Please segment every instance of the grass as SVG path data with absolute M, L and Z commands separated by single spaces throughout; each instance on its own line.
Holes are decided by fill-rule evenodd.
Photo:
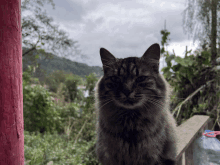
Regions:
M 30 133 L 26 131 L 24 131 L 24 143 L 25 161 L 27 165 L 47 165 L 51 164 L 62 165 L 78 165 L 95 164 L 97 163 L 95 158 L 93 159 L 89 157 L 93 155 L 91 155 L 87 154 L 87 151 L 95 144 L 95 140 L 90 141 L 88 142 L 83 140 L 79 138 L 77 143 L 76 143 L 74 138 L 68 137 L 68 135 L 62 134 L 64 135 L 60 135 L 57 133 L 51 134 L 47 133 L 43 134 L 37 133 Z

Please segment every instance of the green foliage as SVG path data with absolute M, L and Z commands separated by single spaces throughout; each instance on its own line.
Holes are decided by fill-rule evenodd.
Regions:
M 46 164 L 52 161 L 54 165 L 82 165 L 80 164 L 89 165 L 94 165 L 98 164 L 97 160 L 95 157 L 91 157 L 91 152 L 87 153 L 90 147 L 94 145 L 95 141 L 89 141 L 89 142 L 82 140 L 78 143 L 74 145 L 74 137 L 70 140 L 67 139 L 69 138 L 65 135 L 60 136 L 60 135 L 56 133 L 52 134 L 46 133 L 42 135 L 43 134 L 37 133 L 29 133 L 28 131 L 24 131 L 24 143 L 25 161 L 27 165 L 39 165 Z
M 193 55 L 186 56 L 183 58 L 173 55 L 169 55 L 168 53 L 165 55 L 167 64 L 167 67 L 164 67 L 162 70 L 166 79 L 168 80 L 174 91 L 177 98 L 173 100 L 173 107 L 175 104 L 175 106 L 179 104 L 181 100 L 177 99 L 180 98 L 186 98 L 192 93 L 202 86 L 203 85 L 205 85 L 208 81 L 213 79 L 213 74 L 214 74 L 211 68 L 210 52 L 206 51 L 201 51 L 203 52 L 197 52 L 197 54 Z M 204 111 L 209 107 L 205 106 L 201 106 L 201 104 L 207 105 L 206 104 L 206 99 L 202 101 L 203 100 L 199 97 L 210 99 L 207 98 L 208 91 L 210 91 L 206 88 L 202 89 L 207 91 L 204 93 L 197 93 L 187 104 L 183 106 L 182 111 L 182 117 L 190 118 L 189 117 L 193 114 L 191 113 L 197 109 L 199 110 L 197 111 Z M 171 63 L 172 60 L 175 61 L 175 65 Z M 203 109 L 200 108 L 203 107 Z
M 33 66 L 28 66 L 28 70 L 24 72 L 23 73 L 23 108 L 24 122 L 24 126 L 25 130 L 32 132 L 40 131 L 43 132 L 47 131 L 48 132 L 52 132 L 55 130 L 61 130 L 61 123 L 59 111 L 55 107 L 51 97 L 51 93 L 49 92 L 41 86 L 38 79 L 36 78 L 32 78 L 31 74 L 36 70 Z M 37 82 L 38 84 L 35 83 Z
M 63 71 L 55 71 L 50 75 L 45 78 L 45 83 L 49 86 L 49 90 L 54 93 L 58 93 L 56 95 L 56 97 L 60 97 L 58 95 L 64 96 L 65 101 L 69 101 L 73 102 L 75 101 L 79 101 L 79 102 L 83 100 L 83 92 L 79 89 L 78 88 L 79 85 L 83 85 L 83 81 L 82 77 L 78 76 L 79 75 L 74 75 L 70 73 L 66 73 Z
M 86 90 L 90 91 L 89 92 L 89 96 L 85 99 L 86 105 L 85 104 L 86 109 L 92 107 L 90 106 L 94 106 L 94 98 L 95 100 L 94 95 L 94 90 L 96 83 L 98 80 L 95 74 L 93 73 L 88 76 L 86 76 Z
M 163 74 L 167 81 L 168 81 L 172 88 L 171 104 L 171 108 L 177 119 L 177 123 L 180 124 L 184 120 L 190 118 L 193 114 L 207 112 L 207 115 L 212 109 L 214 104 L 214 98 L 216 97 L 213 92 L 210 84 L 214 81 L 218 81 L 215 78 L 216 73 L 214 69 L 212 69 L 211 64 L 211 54 L 210 50 L 198 50 L 191 54 L 191 50 L 186 52 L 184 58 L 177 56 L 174 54 L 169 54 L 166 50 L 164 53 L 165 59 L 167 66 L 162 69 Z
M 169 44 L 167 44 L 167 40 L 171 40 L 169 39 L 168 38 L 169 34 L 170 36 L 170 32 L 168 32 L 165 28 L 165 30 L 161 30 L 160 32 L 162 36 L 162 41 L 161 42 L 162 46 L 161 51 L 162 55 L 165 51 L 165 50 L 164 46 Z
M 66 58 L 62 58 L 55 55 L 53 55 L 53 59 L 47 60 L 42 61 L 44 60 L 39 61 L 40 65 L 41 63 L 41 68 L 45 70 L 48 74 L 52 74 L 52 72 L 58 70 L 59 67 L 59 70 L 63 70 L 63 71 L 71 73 L 75 75 L 78 75 L 84 78 L 85 78 L 85 75 L 88 75 L 94 72 L 99 76 L 99 77 L 103 75 L 102 68 L 98 66 L 89 66 L 86 64 L 72 61 Z
M 36 70 L 33 66 L 28 66 L 28 67 L 27 71 L 23 72 L 23 104 L 24 124 L 25 130 L 32 132 L 35 131 L 43 131 L 41 132 L 47 131 L 51 131 L 55 129 L 56 127 L 57 121 L 59 121 L 59 116 L 58 112 L 53 109 L 53 103 L 50 96 L 50 93 L 44 89 L 41 85 L 37 85 L 36 83 L 40 84 L 39 83 L 39 80 L 36 78 L 32 78 L 31 74 Z
M 96 76 L 92 74 L 86 77 L 85 83 L 81 77 L 61 72 L 64 76 L 57 75 L 53 77 L 56 81 L 58 86 L 56 93 L 49 92 L 40 85 L 33 86 L 32 82 L 40 82 L 34 80 L 31 75 L 34 71 L 34 67 L 28 67 L 29 69 L 23 73 L 23 93 L 25 140 L 25 158 L 27 164 L 46 164 L 52 161 L 55 164 L 98 164 L 98 162 L 95 153 L 95 145 L 96 141 L 95 136 L 95 132 L 96 118 L 94 104 L 94 96 L 93 96 L 95 84 L 97 80 Z M 86 84 L 86 90 L 89 90 L 90 96 L 84 99 L 81 90 L 77 89 L 78 85 L 82 85 Z M 67 104 L 65 98 L 71 97 L 76 99 L 74 100 L 70 100 Z M 55 97 L 53 101 L 51 96 Z M 40 132 L 44 134 L 39 134 Z
M 64 106 L 66 105 L 65 98 L 67 98 L 69 102 L 68 91 L 68 90 L 65 84 L 61 82 L 58 87 L 57 90 L 57 92 L 55 93 L 52 92 L 52 97 L 53 95 L 56 104 L 60 106 Z
M 70 100 L 72 102 L 77 101 L 81 101 L 83 99 L 83 95 L 82 91 L 80 91 L 77 87 L 82 84 L 83 84 L 83 81 L 81 77 L 76 75 L 70 74 L 69 74 L 66 76 L 65 83 L 67 90 L 67 95 L 69 96 L 67 96 Z
M 86 90 L 90 91 L 89 92 L 89 95 L 92 95 L 94 91 L 95 86 L 97 81 L 97 78 L 95 74 L 93 73 L 89 74 L 91 75 L 86 76 Z
M 33 17 L 22 17 L 22 35 L 24 48 L 23 49 L 23 102 L 24 122 L 25 154 L 26 164 L 32 164 L 36 165 L 47 164 L 52 161 L 55 164 L 71 164 L 75 165 L 88 164 L 98 164 L 94 149 L 95 141 L 95 115 L 93 91 L 96 81 L 94 75 L 88 75 L 94 72 L 100 76 L 102 72 L 100 67 L 90 67 L 85 64 L 70 61 L 70 60 L 56 56 L 50 53 L 45 52 L 44 48 L 49 46 L 54 54 L 62 52 L 65 54 L 80 54 L 76 46 L 76 42 L 68 38 L 65 32 L 57 28 L 59 27 L 53 24 L 53 19 L 48 17 L 41 8 L 45 2 L 53 2 L 50 0 L 33 2 L 26 0 L 21 4 L 22 12 L 29 10 L 34 11 Z M 89 90 L 89 97 L 83 98 L 83 91 L 77 88 L 80 85 L 85 85 L 86 82 L 86 90 Z M 77 74 L 82 76 L 87 75 L 85 83 L 81 77 L 72 74 Z M 41 87 L 45 84 L 49 86 L 49 91 Z M 46 74 L 43 70 L 47 71 L 47 77 L 45 78 Z M 58 67 L 62 71 L 56 71 Z M 39 78 L 32 78 L 34 76 Z
M 22 21 L 22 39 L 23 45 L 24 45 L 29 48 L 28 53 L 24 51 L 23 55 L 32 55 L 30 54 L 33 50 L 38 51 L 37 48 L 50 49 L 50 52 L 55 52 L 53 53 L 57 54 L 61 53 L 62 55 L 75 54 L 80 54 L 80 53 L 77 46 L 77 42 L 70 38 L 69 37 L 68 33 L 67 33 L 59 28 L 59 26 L 54 23 L 53 18 L 48 16 L 45 10 L 44 12 L 42 7 L 43 7 L 45 3 L 51 3 L 53 7 L 55 6 L 52 0 L 39 0 L 35 1 L 25 0 L 21 3 L 22 18 L 21 23 Z M 24 14 L 22 13 L 28 13 L 26 12 L 30 12 L 33 14 Z
M 195 73 L 197 65 L 195 63 L 195 58 L 193 55 L 187 56 L 184 58 L 182 58 L 178 56 L 173 55 L 169 55 L 167 51 L 167 54 L 165 55 L 166 59 L 165 60 L 167 63 L 167 67 L 165 67 L 161 70 L 164 74 L 165 78 L 170 81 L 172 86 L 174 86 L 175 91 L 177 91 L 182 87 L 178 87 L 182 85 L 181 84 L 177 84 L 176 81 L 180 82 L 180 81 L 184 80 L 189 83 L 190 82 L 192 82 L 192 79 Z M 172 64 L 172 60 L 176 62 L 176 64 Z
M 25 85 L 23 89 L 23 99 L 24 119 L 25 117 L 24 126 L 25 130 L 32 132 L 35 131 L 39 131 L 43 132 L 46 131 L 51 132 L 55 130 L 59 123 L 60 118 L 59 116 L 59 112 L 54 108 L 52 107 L 54 106 L 49 92 L 46 90 L 40 85 L 33 86 L 29 85 Z
M 34 84 L 39 83 L 39 80 L 36 78 L 34 78 L 30 75 L 34 72 L 35 72 L 36 67 L 28 65 L 27 70 L 25 72 L 24 71 L 22 76 L 23 82 L 23 86 L 28 85 L 26 84 L 36 83 Z
M 87 64 L 75 62 L 68 59 L 59 57 L 51 53 L 45 52 L 45 50 L 43 49 L 38 49 L 32 51 L 23 57 L 23 68 L 24 72 L 26 70 L 28 65 L 37 65 L 37 63 L 39 67 L 36 70 L 35 74 L 32 76 L 39 78 L 39 80 L 44 81 L 46 76 L 49 76 L 55 72 L 59 70 L 61 70 L 65 73 L 71 73 L 75 75 L 78 75 L 84 78 L 85 78 L 85 75 L 88 75 L 92 73 L 96 73 L 98 78 L 99 77 L 103 75 L 102 68 L 98 66 L 88 66 Z M 23 52 L 26 52 L 30 49 L 23 47 Z
M 46 79 L 45 80 L 44 82 L 49 85 L 49 90 L 52 92 L 56 93 L 57 91 L 57 89 L 60 83 L 64 83 L 66 78 L 66 74 L 65 76 L 66 73 L 63 71 L 56 71 L 54 72 L 48 76 L 44 78 Z

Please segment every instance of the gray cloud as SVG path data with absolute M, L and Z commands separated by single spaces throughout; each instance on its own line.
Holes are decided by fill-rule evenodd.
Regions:
M 99 54 L 99 50 L 102 46 L 107 49 L 118 58 L 124 58 L 130 56 L 141 56 L 151 44 L 161 42 L 161 36 L 160 32 L 164 27 L 164 19 L 167 22 L 166 27 L 171 33 L 170 37 L 171 39 L 169 49 L 174 49 L 177 54 L 181 54 L 185 49 L 186 44 L 189 46 L 194 47 L 190 44 L 193 40 L 188 40 L 188 36 L 183 33 L 182 22 L 182 16 L 181 14 L 185 8 L 184 4 L 185 0 L 173 1 L 175 0 L 168 0 L 165 2 L 162 0 L 151 0 L 147 1 L 143 0 L 134 0 L 128 1 L 118 0 L 111 1 L 105 0 L 101 1 L 95 0 L 54 0 L 55 6 L 55 11 L 50 6 L 46 6 L 48 14 L 53 17 L 55 21 L 59 24 L 61 28 L 68 32 L 71 38 L 78 41 L 83 54 L 87 55 L 89 59 L 83 59 L 71 57 L 70 59 L 86 63 L 89 65 L 97 65 L 101 66 L 101 62 Z
M 57 20 L 57 21 L 62 22 L 64 23 L 69 21 L 80 22 L 82 19 L 82 17 L 85 13 L 83 6 L 81 4 L 73 2 L 72 0 L 72 2 L 68 0 L 61 0 L 63 1 L 58 0 L 54 0 L 55 6 L 55 10 L 48 6 L 47 8 L 47 12 Z

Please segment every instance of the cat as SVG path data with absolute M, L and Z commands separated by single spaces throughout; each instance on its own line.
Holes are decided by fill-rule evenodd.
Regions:
M 96 130 L 97 134 L 96 153 L 99 161 L 104 165 L 172 165 L 176 164 L 177 149 L 176 124 L 175 120 L 169 110 L 169 86 L 164 78 L 159 72 L 160 47 L 159 44 L 153 44 L 146 51 L 141 58 L 135 57 L 130 57 L 122 59 L 115 58 L 109 51 L 103 48 L 100 48 L 100 55 L 103 66 L 104 76 L 100 78 L 96 85 L 95 96 L 95 103 L 97 115 L 97 125 Z

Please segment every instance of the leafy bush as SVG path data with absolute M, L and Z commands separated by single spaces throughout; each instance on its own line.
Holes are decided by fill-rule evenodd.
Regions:
M 71 74 L 67 74 L 66 76 L 65 83 L 67 90 L 67 96 L 65 98 L 70 98 L 71 103 L 72 102 L 77 101 L 82 101 L 83 99 L 83 95 L 82 91 L 77 88 L 77 87 L 83 83 L 83 82 L 82 78 L 76 75 Z M 69 100 L 65 99 L 65 101 L 67 101 Z
M 25 137 L 25 158 L 27 164 L 46 164 L 52 161 L 55 164 L 98 164 L 98 162 L 95 153 L 95 145 L 96 141 L 95 136 L 95 128 L 96 118 L 94 104 L 94 89 L 97 78 L 92 74 L 86 77 L 86 90 L 89 90 L 89 97 L 85 98 L 83 96 L 82 91 L 77 88 L 79 85 L 84 83 L 80 77 L 70 74 L 66 74 L 64 82 L 59 83 L 55 93 L 47 91 L 40 85 L 33 86 L 32 82 L 39 84 L 38 80 L 32 78 L 31 74 L 34 70 L 34 67 L 29 67 L 29 71 L 25 71 L 23 74 L 24 119 Z M 64 102 L 70 98 L 69 103 Z M 51 96 L 55 97 L 55 102 Z
M 165 57 L 165 59 L 167 66 L 162 69 L 163 74 L 171 86 L 173 90 L 172 96 L 171 102 L 172 100 L 171 108 L 177 120 L 178 124 L 196 114 L 204 114 L 209 115 L 212 117 L 217 118 L 219 112 L 218 112 L 217 108 L 213 108 L 216 104 L 216 98 L 220 96 L 219 87 L 217 87 L 217 96 L 212 88 L 212 82 L 218 82 L 218 78 L 216 70 L 211 66 L 211 50 L 195 50 L 194 54 L 190 54 L 192 50 L 186 51 L 184 59 L 174 54 L 176 53 L 170 54 L 163 49 L 161 51 Z
M 38 84 L 39 84 L 39 80 L 36 78 L 34 78 L 30 75 L 34 72 L 35 72 L 36 67 L 28 65 L 27 69 L 25 69 L 27 70 L 23 72 L 22 77 L 23 82 L 23 86 L 26 86 L 28 84 L 33 84 L 31 83 Z
M 96 83 L 98 80 L 95 74 L 91 73 L 93 74 L 91 74 L 87 76 L 86 77 L 86 84 L 85 82 L 86 86 L 86 90 L 90 91 L 89 92 L 89 96 L 86 98 L 85 99 L 85 104 L 86 102 L 85 106 L 85 109 L 88 109 L 92 107 L 93 106 L 94 106 L 95 99 L 94 94 L 94 90 Z
M 24 126 L 25 130 L 32 132 L 35 131 L 45 132 L 46 131 L 53 132 L 60 123 L 60 116 L 59 111 L 58 111 L 54 108 L 54 104 L 51 98 L 51 96 L 49 92 L 40 85 L 33 86 L 29 85 L 27 85 L 23 87 L 23 103 L 24 122 Z
M 49 75 L 50 76 L 45 77 L 45 81 L 44 82 L 49 85 L 49 90 L 52 92 L 56 93 L 57 91 L 57 89 L 60 83 L 64 83 L 66 78 L 66 73 L 63 71 L 58 71 L 60 70 L 56 71 L 55 71 Z

